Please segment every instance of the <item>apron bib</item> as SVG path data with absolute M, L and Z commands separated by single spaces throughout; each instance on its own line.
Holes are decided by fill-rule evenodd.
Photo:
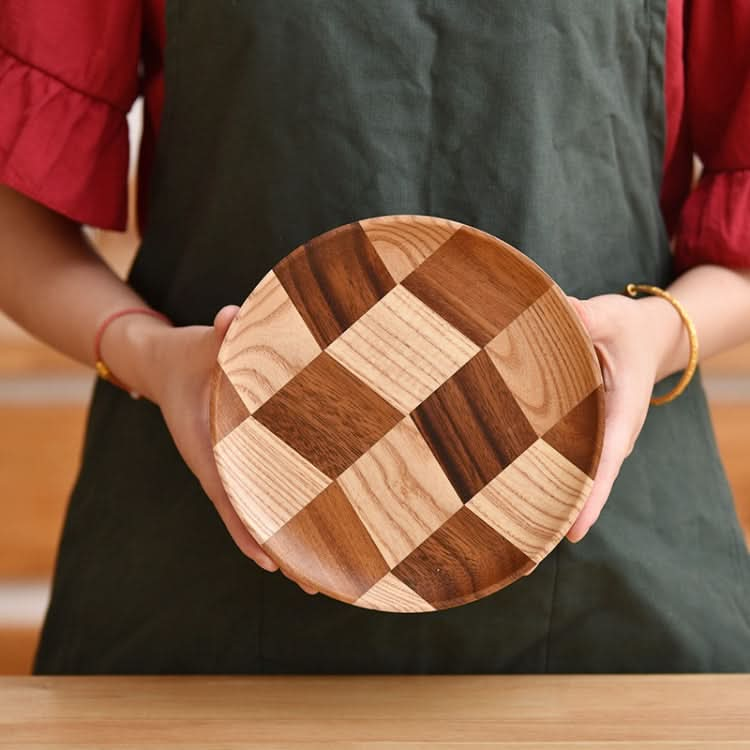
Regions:
M 377 0 L 302 0 L 198 3 L 173 0 L 167 4 L 166 100 L 152 190 L 150 223 L 129 280 L 148 302 L 180 324 L 209 323 L 223 304 L 240 303 L 268 270 L 297 245 L 333 227 L 373 215 L 415 213 L 453 218 L 501 237 L 532 257 L 570 294 L 582 297 L 621 290 L 628 281 L 669 284 L 672 262 L 658 205 L 663 150 L 663 59 L 665 0 L 526 0 Z M 750 564 L 717 452 L 701 385 L 697 376 L 685 394 L 670 406 L 652 410 L 633 453 L 627 460 L 601 518 L 581 544 L 562 543 L 532 575 L 485 599 L 460 608 L 426 614 L 392 614 L 358 609 L 321 596 L 309 597 L 279 574 L 266 574 L 241 555 L 174 447 L 157 408 L 99 381 L 95 390 L 82 466 L 66 519 L 51 603 L 36 664 L 36 672 L 411 673 L 589 671 L 741 671 L 750 669 Z

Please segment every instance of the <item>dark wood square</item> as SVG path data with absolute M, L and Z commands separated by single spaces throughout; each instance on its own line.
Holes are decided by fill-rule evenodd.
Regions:
M 506 585 L 534 567 L 534 563 L 522 552 L 496 532 L 465 505 L 437 531 L 392 570 L 393 575 L 419 594 L 424 599 L 438 609 L 459 605 L 484 596 Z
M 232 431 L 250 415 L 249 411 L 237 392 L 234 386 L 222 368 L 217 363 L 213 373 L 211 411 L 212 416 L 211 423 L 212 443 L 215 444 Z
M 275 268 L 276 275 L 320 346 L 324 348 L 334 341 L 353 323 L 395 286 L 395 282 L 359 224 L 354 223 L 312 240 L 282 260 Z
M 329 477 L 335 478 L 353 463 L 403 418 L 402 414 L 326 353 L 322 353 L 254 413 L 254 417 Z
M 593 479 L 598 466 L 601 447 L 601 442 L 591 442 L 590 436 L 603 432 L 604 410 L 604 394 L 602 385 L 598 387 L 566 415 L 553 427 L 543 435 L 544 440 L 589 476 Z
M 481 351 L 412 412 L 412 417 L 461 499 L 467 502 L 537 439 L 537 435 L 486 352 Z
M 337 484 L 333 483 L 286 524 L 262 546 L 293 578 L 325 592 L 330 592 L 354 601 L 387 573 L 389 568 L 369 534 Z
M 401 282 L 405 287 L 477 344 L 484 346 L 553 284 L 526 258 L 516 251 L 504 252 L 498 246 L 499 241 L 463 227 L 423 263 Z

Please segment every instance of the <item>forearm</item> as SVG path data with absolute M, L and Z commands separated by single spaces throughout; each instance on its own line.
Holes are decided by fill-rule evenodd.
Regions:
M 144 301 L 112 272 L 91 247 L 80 226 L 4 186 L 0 186 L 0 306 L 6 314 L 34 335 L 54 348 L 83 363 L 93 365 L 93 341 L 98 326 L 111 313 L 126 307 L 146 307 Z M 102 355 L 114 373 L 131 387 L 151 397 L 144 366 L 153 335 L 164 323 L 148 316 L 129 316 L 113 322 L 102 341 Z
M 0 185 L 0 308 L 39 338 L 79 361 L 93 365 L 93 342 L 98 326 L 112 313 L 125 307 L 145 306 L 144 301 L 103 263 L 89 245 L 79 226 Z M 194 325 L 173 328 L 165 322 L 147 315 L 130 315 L 114 320 L 107 328 L 102 341 L 102 356 L 116 377 L 159 405 L 166 425 L 184 462 L 195 474 L 241 551 L 267 570 L 276 571 L 278 567 L 259 546 L 233 508 L 223 488 L 212 453 L 209 412 L 209 391 L 219 346 L 238 309 L 229 305 L 218 312 L 213 326 Z
M 706 266 L 693 268 L 676 279 L 667 290 L 683 304 L 695 325 L 699 343 L 701 360 L 750 340 L 750 270 L 735 270 L 718 266 Z M 650 333 L 655 339 L 650 345 L 656 346 L 660 354 L 657 370 L 657 381 L 686 367 L 689 353 L 688 339 L 683 324 L 674 308 L 667 302 L 654 297 L 643 297 L 638 302 L 647 313 L 650 324 Z

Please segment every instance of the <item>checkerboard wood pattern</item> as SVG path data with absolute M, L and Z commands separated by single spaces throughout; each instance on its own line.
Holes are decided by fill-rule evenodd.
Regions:
M 436 217 L 386 216 L 355 222 L 323 234 L 295 250 L 266 275 L 241 308 L 220 349 L 213 385 L 211 415 L 215 460 L 231 502 L 260 545 L 293 577 L 341 601 L 385 611 L 427 611 L 460 605 L 490 594 L 532 570 L 564 536 L 586 500 L 598 462 L 603 430 L 603 389 L 599 367 L 589 339 L 561 290 L 536 264 L 509 245 L 472 227 Z

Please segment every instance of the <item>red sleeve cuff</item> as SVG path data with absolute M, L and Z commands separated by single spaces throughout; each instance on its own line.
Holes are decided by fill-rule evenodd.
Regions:
M 681 272 L 700 264 L 713 264 L 736 268 L 750 268 L 750 169 L 739 169 L 730 171 L 705 172 L 683 206 L 675 237 L 675 255 L 676 271 Z
M 44 72 L 25 63 L 0 48 L 0 181 L 52 209 L 82 223 L 108 229 L 125 229 L 127 218 L 128 132 L 125 112 L 108 103 L 83 94 Z

